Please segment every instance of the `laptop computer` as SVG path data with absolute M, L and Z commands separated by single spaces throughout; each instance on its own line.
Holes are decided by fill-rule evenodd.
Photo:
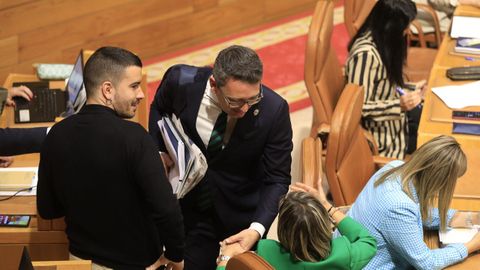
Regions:
M 53 122 L 58 116 L 67 117 L 79 111 L 86 101 L 86 97 L 83 79 L 83 52 L 81 51 L 75 62 L 72 72 L 68 79 L 65 91 L 58 89 L 49 89 L 49 85 L 48 81 L 30 82 L 17 82 L 13 84 L 14 87 L 24 85 L 28 87 L 33 92 L 33 97 L 30 102 L 21 97 L 14 97 L 16 103 L 14 115 L 15 123 Z

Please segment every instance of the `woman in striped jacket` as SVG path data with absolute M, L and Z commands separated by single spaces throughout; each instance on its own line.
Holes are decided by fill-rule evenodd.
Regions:
M 422 101 L 424 84 L 414 91 L 402 90 L 406 85 L 403 74 L 403 68 L 407 54 L 407 42 L 406 35 L 408 27 L 416 15 L 416 5 L 410 0 L 379 0 L 358 32 L 352 39 L 349 45 L 349 56 L 347 60 L 346 70 L 348 82 L 363 85 L 365 93 L 362 115 L 362 125 L 372 133 L 379 149 L 380 155 L 402 159 L 407 149 L 408 127 L 405 112 L 410 111 L 418 106 Z

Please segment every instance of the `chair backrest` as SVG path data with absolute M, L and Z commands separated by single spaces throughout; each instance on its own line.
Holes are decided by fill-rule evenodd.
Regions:
M 345 84 L 343 73 L 334 49 L 331 45 L 331 39 L 333 28 L 334 1 L 328 0 L 320 0 L 317 3 L 309 29 L 305 57 L 305 83 L 314 109 L 314 113 L 311 136 L 316 136 L 317 128 L 322 124 L 330 124 L 332 114 L 341 92 Z
M 344 22 L 348 33 L 351 38 L 356 34 L 370 13 L 374 6 L 377 0 L 344 0 Z
M 363 87 L 356 85 L 348 84 L 343 91 L 335 109 L 332 120 L 329 137 L 327 144 L 326 163 L 325 170 L 332 195 L 335 205 L 339 206 L 352 204 L 366 183 L 375 171 L 375 166 L 372 154 L 360 123 L 364 93 Z
M 226 270 L 274 270 L 274 268 L 260 256 L 252 252 L 246 252 L 233 257 L 228 261 L 226 266 Z
M 440 25 L 439 20 L 434 10 L 428 5 L 420 3 L 416 3 L 417 9 L 417 19 L 414 20 L 412 29 L 415 33 L 410 33 L 410 39 L 419 41 L 421 47 L 426 47 L 426 42 L 431 42 L 439 45 L 442 37 L 440 30 Z M 344 0 L 344 22 L 348 33 L 351 39 L 356 34 L 370 13 L 377 1 L 378 0 Z

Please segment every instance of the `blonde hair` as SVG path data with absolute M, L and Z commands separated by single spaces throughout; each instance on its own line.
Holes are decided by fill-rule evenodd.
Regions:
M 375 183 L 375 187 L 390 179 L 390 176 L 399 175 L 402 180 L 402 189 L 413 199 L 409 184 L 412 183 L 416 190 L 421 213 L 423 221 L 431 220 L 431 208 L 433 208 L 436 199 L 440 218 L 440 227 L 443 231 L 446 227 L 447 212 L 451 202 L 457 179 L 465 173 L 467 168 L 467 159 L 458 142 L 452 137 L 442 135 L 431 140 L 423 145 L 412 154 L 411 159 L 402 165 L 385 172 Z
M 278 237 L 281 244 L 291 255 L 294 259 L 300 261 L 317 262 L 329 256 L 331 248 L 332 228 L 332 224 L 329 218 L 327 211 L 315 197 L 305 192 L 290 192 L 280 201 L 278 225 Z

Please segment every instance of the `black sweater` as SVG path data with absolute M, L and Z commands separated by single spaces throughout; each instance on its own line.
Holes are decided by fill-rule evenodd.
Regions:
M 183 221 L 179 205 L 166 178 L 162 163 L 154 143 L 149 135 L 139 124 L 124 120 L 117 116 L 113 110 L 99 105 L 87 105 L 79 113 L 68 118 L 55 125 L 48 134 L 41 151 L 37 197 L 37 205 L 40 216 L 47 219 L 65 216 L 66 231 L 70 244 L 70 252 L 79 257 L 114 269 L 140 269 L 150 265 L 161 255 L 163 244 L 165 248 L 165 256 L 175 262 L 183 259 L 184 238 Z

